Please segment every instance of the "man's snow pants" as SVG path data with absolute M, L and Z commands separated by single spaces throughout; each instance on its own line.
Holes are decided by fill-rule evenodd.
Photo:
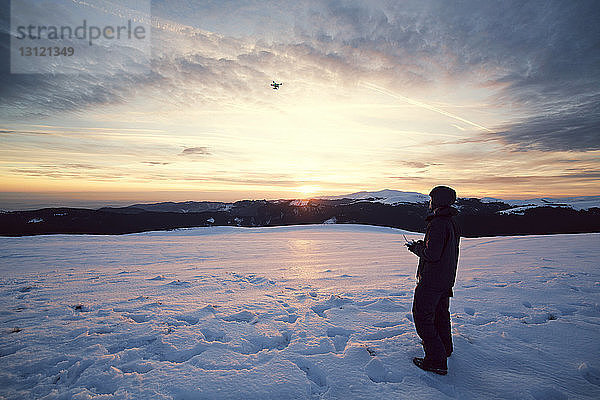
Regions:
M 425 362 L 430 365 L 437 368 L 447 368 L 446 358 L 453 352 L 451 333 L 451 328 L 449 308 L 449 298 L 453 293 L 448 290 L 437 290 L 424 287 L 419 283 L 415 289 L 412 312 L 417 333 L 423 341 L 423 345 L 425 352 Z

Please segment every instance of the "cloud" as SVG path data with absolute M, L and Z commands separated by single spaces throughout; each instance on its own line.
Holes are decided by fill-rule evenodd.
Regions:
M 340 1 L 329 2 L 319 13 L 315 12 L 300 31 L 322 44 L 321 48 L 334 47 L 328 42 L 348 46 L 360 54 L 370 54 L 374 65 L 381 66 L 379 77 L 387 82 L 386 86 L 402 87 L 433 84 L 448 80 L 491 89 L 495 92 L 490 99 L 495 106 L 510 114 L 508 123 L 495 129 L 507 143 L 520 149 L 585 151 L 597 149 L 599 142 L 598 106 L 600 101 L 600 55 L 597 39 L 600 35 L 600 3 L 592 1 L 574 2 L 551 1 L 546 3 L 510 1 L 496 3 L 467 1 L 458 3 L 441 1 L 404 2 Z M 348 60 L 352 53 L 343 49 L 336 54 Z M 386 71 L 389 60 L 395 65 L 394 72 Z
M 14 168 L 9 170 L 10 173 L 20 175 L 59 179 L 78 179 L 110 181 L 125 177 L 125 175 L 116 170 L 95 165 L 71 163 L 56 165 L 39 165 L 30 167 Z
M 193 155 L 201 155 L 205 156 L 207 155 L 211 155 L 211 152 L 210 152 L 208 147 L 188 147 L 190 148 L 186 148 L 179 154 L 184 156 Z
M 498 133 L 508 142 L 515 145 L 516 149 L 520 151 L 534 150 L 551 151 L 561 150 L 566 151 L 588 151 L 600 149 L 600 94 L 586 103 L 580 104 L 575 103 L 571 106 L 565 105 L 565 109 L 560 109 L 547 114 L 535 115 L 510 124 L 502 128 Z
M 395 163 L 409 168 L 420 169 L 425 169 L 431 166 L 440 165 L 442 164 L 434 163 L 423 162 L 413 161 L 398 161 Z
M 75 169 L 96 169 L 99 168 L 95 165 L 79 163 L 68 163 L 63 165 L 64 168 Z
M 171 164 L 170 162 L 166 162 L 150 161 L 144 161 L 141 163 L 149 165 L 167 165 Z
M 6 73 L 0 73 L 0 84 L 3 88 L 0 103 L 0 115 L 16 120 L 27 118 L 33 119 L 65 112 L 81 112 L 90 107 L 123 103 L 134 94 L 136 88 L 142 87 L 160 79 L 156 74 L 138 75 L 124 71 L 120 74 L 115 70 L 115 76 L 99 77 L 91 74 L 71 75 L 59 74 L 50 76 L 41 74 L 32 75 L 17 75 Z
M 494 185 L 526 185 L 532 187 L 539 185 L 564 185 L 565 183 L 583 183 L 590 184 L 596 181 L 600 181 L 600 171 L 589 171 L 582 173 L 570 173 L 551 175 L 526 175 L 522 174 L 508 175 L 478 175 L 475 183 L 480 184 L 489 185 L 489 187 L 494 187 Z M 440 179 L 429 176 L 390 176 L 389 179 L 396 179 L 401 181 L 422 182 L 432 182 Z M 472 177 L 454 177 L 445 179 L 455 185 L 473 185 L 474 181 Z
M 505 123 L 493 128 L 498 138 L 520 150 L 564 150 L 585 151 L 599 149 L 600 55 L 596 38 L 600 36 L 600 3 L 596 1 L 567 2 L 563 1 L 535 2 L 507 1 L 493 3 L 476 1 L 448 2 L 444 0 L 384 1 L 241 1 L 201 2 L 176 0 L 153 2 L 153 12 L 158 20 L 172 20 L 172 29 L 153 29 L 154 51 L 151 74 L 135 74 L 131 68 L 107 60 L 108 75 L 11 75 L 0 72 L 0 116 L 10 119 L 36 118 L 67 112 L 82 113 L 108 105 L 126 103 L 141 93 L 167 110 L 216 103 L 259 104 L 266 101 L 258 94 L 273 76 L 309 82 L 335 83 L 351 90 L 359 79 L 374 78 L 391 89 L 418 88 L 452 82 L 465 86 L 488 89 L 494 107 L 507 117 Z M 127 60 L 131 65 L 141 61 L 132 58 Z

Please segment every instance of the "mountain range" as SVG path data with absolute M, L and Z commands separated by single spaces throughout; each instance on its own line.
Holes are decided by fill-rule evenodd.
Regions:
M 78 208 L 45 208 L 37 210 L 2 212 L 0 216 L 0 236 L 15 236 L 49 234 L 117 234 L 207 226 L 241 226 L 245 227 L 332 223 L 348 223 L 395 227 L 417 232 L 424 232 L 429 196 L 422 193 L 387 190 L 372 192 L 360 192 L 339 196 L 330 196 L 308 199 L 244 200 L 231 203 L 208 201 L 166 202 L 94 209 Z M 563 198 L 539 198 L 523 200 L 508 200 L 492 198 L 459 198 L 454 206 L 460 211 L 456 218 L 463 236 L 472 237 L 508 235 L 568 233 L 600 232 L 600 195 Z

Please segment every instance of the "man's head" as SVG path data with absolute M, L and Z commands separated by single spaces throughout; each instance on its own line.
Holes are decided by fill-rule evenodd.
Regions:
M 447 206 L 451 206 L 457 199 L 455 190 L 449 187 L 445 186 L 437 186 L 433 188 L 429 194 L 430 198 L 430 208 L 433 210 L 440 207 Z

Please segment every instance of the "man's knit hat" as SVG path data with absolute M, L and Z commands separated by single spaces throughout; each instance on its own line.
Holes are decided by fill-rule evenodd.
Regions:
M 445 186 L 437 186 L 432 189 L 429 195 L 431 198 L 433 208 L 441 207 L 446 206 L 450 206 L 455 203 L 456 199 L 457 199 L 455 190 L 449 187 Z

